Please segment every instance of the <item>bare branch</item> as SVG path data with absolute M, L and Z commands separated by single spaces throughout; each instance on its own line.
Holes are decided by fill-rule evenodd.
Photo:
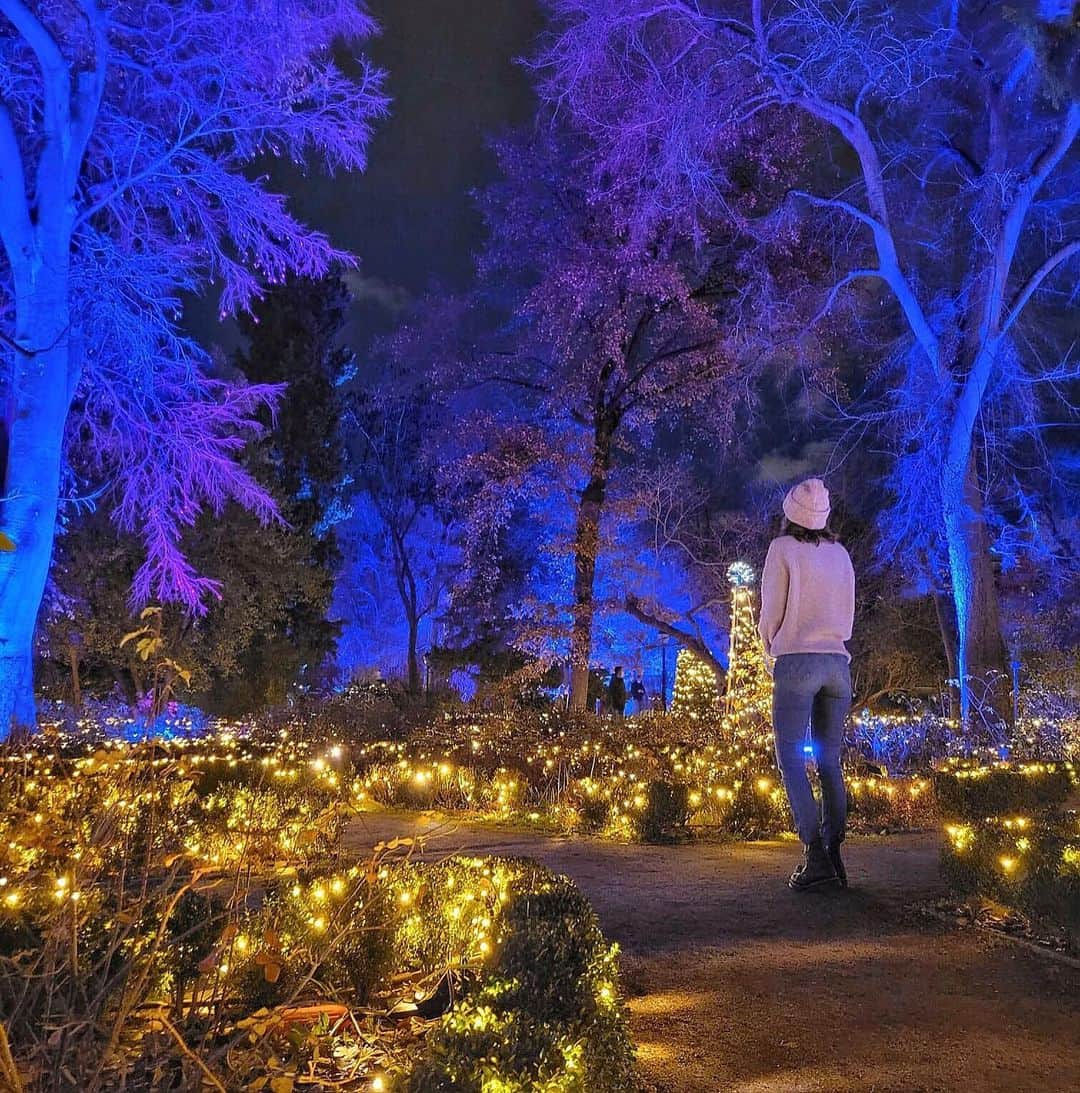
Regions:
M 1065 156 L 1080 130 L 1080 102 L 1073 102 L 1069 107 L 1057 136 L 1035 161 L 1031 172 L 1023 184 L 1018 187 L 1014 200 L 1006 215 L 996 250 L 996 282 L 999 289 L 996 319 L 1000 316 L 1001 303 L 1015 254 L 1026 219 L 1036 195 L 1058 164 Z
M 46 135 L 59 139 L 60 129 L 66 125 L 70 116 L 70 88 L 68 66 L 57 43 L 46 27 L 22 0 L 0 0 L 0 13 L 4 14 L 23 38 L 34 53 L 42 72 L 44 89 Z
M 1044 281 L 1055 269 L 1074 255 L 1080 253 L 1080 239 L 1075 239 L 1066 243 L 1046 258 L 1042 264 L 1033 272 L 1021 287 L 1010 306 L 1008 315 L 1001 327 L 1001 333 L 1006 332 L 1014 323 L 1032 296 Z
M 843 106 L 820 97 L 805 89 L 795 91 L 785 84 L 783 70 L 772 56 L 767 37 L 761 0 L 752 0 L 752 9 L 760 66 L 772 80 L 782 100 L 793 103 L 833 127 L 847 142 L 858 157 L 871 215 L 855 211 L 859 219 L 871 227 L 879 260 L 880 274 L 895 294 L 913 333 L 940 377 L 947 378 L 940 357 L 939 343 L 903 269 L 891 229 L 881 162 L 869 133 L 861 118 Z
M 789 196 L 800 197 L 817 207 L 839 209 L 868 226 L 875 232 L 884 226 L 872 216 L 864 212 L 849 202 L 836 198 L 827 198 L 801 190 L 791 190 Z
M 639 598 L 632 594 L 628 594 L 624 602 L 626 612 L 641 623 L 677 640 L 682 645 L 710 664 L 721 679 L 726 674 L 726 667 L 708 647 L 701 637 L 681 628 L 650 611 Z
M 875 278 L 882 279 L 883 275 L 879 269 L 867 268 L 852 270 L 832 286 L 828 293 L 825 301 L 819 310 L 806 325 L 804 332 L 813 328 L 831 309 L 839 292 L 847 285 L 857 280 L 865 278 Z

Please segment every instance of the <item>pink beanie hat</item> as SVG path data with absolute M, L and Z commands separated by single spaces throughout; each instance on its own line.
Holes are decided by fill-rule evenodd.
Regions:
M 819 478 L 811 478 L 800 483 L 791 489 L 786 495 L 783 502 L 783 512 L 789 521 L 810 530 L 821 530 L 825 528 L 830 512 L 829 491 Z

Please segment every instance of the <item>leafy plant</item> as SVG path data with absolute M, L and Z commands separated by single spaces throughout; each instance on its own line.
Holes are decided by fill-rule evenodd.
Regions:
M 149 668 L 150 676 L 146 690 L 148 721 L 152 724 L 160 717 L 180 682 L 191 685 L 191 671 L 178 663 L 167 651 L 167 641 L 162 629 L 163 613 L 160 605 L 152 605 L 144 608 L 140 613 L 139 618 L 143 625 L 123 636 L 119 643 L 121 649 L 131 644 L 137 659 Z
M 1012 766 L 974 767 L 936 773 L 934 779 L 935 793 L 940 811 L 944 817 L 966 820 L 981 820 L 989 816 L 1044 813 L 1059 808 L 1071 792 L 1072 780 L 1067 764 L 1035 764 Z

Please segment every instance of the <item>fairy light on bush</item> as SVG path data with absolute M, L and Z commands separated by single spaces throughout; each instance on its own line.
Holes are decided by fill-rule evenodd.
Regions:
M 677 716 L 696 720 L 711 721 L 716 719 L 720 710 L 719 687 L 715 670 L 704 660 L 689 649 L 681 648 L 677 654 L 675 678 L 672 703 L 672 713 Z
M 966 899 L 988 899 L 1080 934 L 1080 905 L 1076 880 L 1080 858 L 1080 818 L 1067 811 L 1067 799 L 1076 782 L 1076 771 L 1072 763 L 995 763 L 979 766 L 968 761 L 947 763 L 937 777 L 937 798 L 949 821 L 944 826 L 947 841 L 941 869 L 953 893 Z

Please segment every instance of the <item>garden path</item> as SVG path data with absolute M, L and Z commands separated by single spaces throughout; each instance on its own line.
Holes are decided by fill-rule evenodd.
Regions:
M 939 896 L 936 835 L 851 839 L 846 854 L 852 886 L 848 891 L 797 895 L 784 886 L 797 852 L 791 841 L 663 846 L 626 845 L 595 839 L 548 837 L 524 830 L 465 824 L 443 815 L 366 813 L 349 829 L 347 844 L 358 850 L 394 836 L 424 835 L 427 856 L 461 852 L 529 856 L 572 878 L 592 901 L 607 935 L 622 946 L 624 981 L 642 1068 L 657 1093 L 929 1093 L 933 1091 L 1062 1093 L 1080 1089 L 1080 972 L 1038 954 L 970 930 L 952 930 L 907 910 L 912 902 Z

